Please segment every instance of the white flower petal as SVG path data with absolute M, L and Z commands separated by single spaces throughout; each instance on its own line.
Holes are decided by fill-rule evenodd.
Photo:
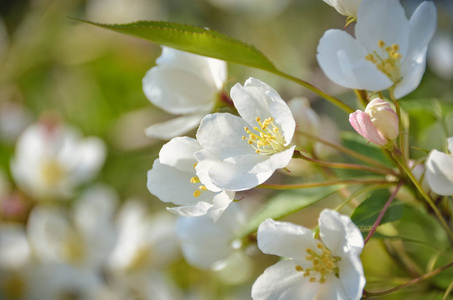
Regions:
M 313 300 L 322 286 L 318 283 L 310 283 L 307 279 L 303 277 L 303 273 L 295 270 L 296 264 L 293 260 L 283 260 L 267 268 L 262 275 L 260 275 L 253 285 L 252 288 L 252 298 L 255 300 L 291 300 L 295 299 L 302 300 Z
M 341 215 L 335 211 L 326 209 L 320 214 L 319 223 L 320 236 L 322 240 L 332 253 L 334 255 L 340 256 L 347 251 L 353 251 L 358 255 L 360 254 L 364 246 L 363 238 L 360 231 L 348 216 Z
M 270 92 L 265 93 L 272 99 L 272 101 L 269 106 L 271 116 L 274 120 L 275 125 L 282 130 L 282 133 L 285 140 L 286 141 L 285 146 L 289 145 L 293 137 L 295 130 L 296 125 L 295 120 L 290 109 L 286 103 L 286 102 L 282 100 L 278 94 Z
M 328 78 L 339 85 L 349 88 L 358 89 L 365 89 L 373 91 L 378 91 L 390 87 L 393 83 L 386 75 L 377 69 L 375 65 L 365 59 L 365 57 L 368 53 L 364 47 L 355 39 L 345 31 L 332 29 L 325 32 L 319 43 L 318 48 L 317 60 L 320 66 Z
M 344 288 L 344 287 L 339 279 L 333 275 L 330 275 L 326 281 L 326 282 L 322 284 L 320 288 L 319 287 L 318 292 L 314 298 L 313 299 L 319 300 L 323 299 L 342 300 L 351 300 L 354 298 L 350 298 L 347 294 Z M 360 297 L 356 299 L 360 299 Z
M 415 90 L 419 85 L 425 71 L 426 65 L 426 58 L 427 46 L 423 47 L 425 48 L 418 49 L 414 51 L 408 56 L 404 59 L 401 68 L 401 74 L 403 74 L 402 80 L 395 86 L 394 94 L 397 99 L 399 99 L 405 96 Z
M 348 297 L 345 299 L 359 300 L 362 295 L 363 289 L 366 283 L 362 264 L 359 258 L 357 253 L 353 252 L 348 252 L 346 255 L 342 256 L 342 260 L 338 264 L 340 272 L 339 273 L 341 284 L 346 293 Z
M 190 218 L 182 217 L 178 219 L 176 227 L 177 235 L 181 241 L 184 256 L 189 263 L 199 268 L 206 269 L 212 267 L 213 264 L 228 257 L 234 250 L 230 244 L 234 234 L 228 227 L 222 226 L 224 221 L 228 222 L 228 217 L 232 216 L 230 211 L 226 211 L 216 224 L 208 215 Z M 230 207 L 234 210 L 233 206 Z
M 453 156 L 444 153 L 433 149 L 429 155 L 426 162 L 426 177 L 429 184 L 432 190 L 439 195 L 443 195 L 448 196 L 453 195 Z M 450 145 L 450 141 L 451 137 L 449 140 L 449 147 Z
M 182 114 L 196 112 L 200 110 L 210 110 L 214 102 L 216 94 L 221 87 L 221 83 L 226 76 L 226 66 L 225 62 L 165 47 L 162 54 L 156 61 L 157 65 L 147 72 L 143 80 L 143 90 L 148 99 L 154 104 L 162 109 L 174 114 Z
M 195 139 L 187 137 L 177 137 L 174 138 L 164 145 L 162 147 L 159 153 L 159 159 L 160 163 L 177 169 L 184 172 L 193 173 L 195 172 L 194 165 L 197 162 L 193 154 L 202 148 Z
M 226 161 L 219 161 L 216 163 L 212 164 L 208 174 L 213 184 L 222 189 L 234 191 L 248 190 L 264 182 L 273 174 L 275 170 L 270 170 L 266 172 L 256 173 L 251 173 L 251 169 L 259 163 L 268 160 L 267 156 L 248 154 L 250 155 L 237 156 Z
M 388 46 L 395 44 L 399 45 L 399 52 L 404 56 L 407 52 L 409 44 L 409 22 L 406 17 L 405 12 L 398 0 L 381 0 L 377 1 L 371 0 L 363 0 L 358 11 L 358 21 L 355 28 L 356 39 L 366 48 L 369 54 L 373 51 L 382 52 L 378 45 L 378 41 L 381 40 Z
M 172 207 L 167 207 L 168 211 L 183 217 L 195 217 L 204 216 L 212 206 L 213 205 L 207 202 L 199 201 L 198 203 L 191 205 Z
M 227 78 L 227 65 L 225 61 L 203 56 L 194 54 L 168 47 L 162 47 L 162 54 L 156 61 L 156 65 L 162 65 L 169 66 L 176 69 L 181 69 L 190 72 L 195 72 L 207 82 L 213 82 L 218 89 L 222 88 L 224 82 Z
M 236 108 L 241 117 L 248 123 L 253 126 L 257 126 L 256 119 L 258 117 L 264 120 L 271 116 L 270 105 L 274 100 L 270 98 L 266 92 L 270 91 L 277 96 L 278 94 L 274 89 L 265 83 L 257 79 L 250 77 L 243 86 L 239 83 L 232 87 L 230 94 Z M 283 103 L 284 101 L 279 98 Z
M 212 155 L 221 160 L 237 155 L 250 154 L 254 154 L 255 150 L 241 137 L 247 135 L 243 127 L 249 127 L 250 125 L 241 118 L 228 113 L 216 113 L 205 116 L 202 120 L 196 136 L 199 143 L 205 149 Z
M 208 190 L 215 192 L 221 191 L 221 189 L 212 183 L 212 179 L 209 175 L 209 172 L 213 165 L 220 161 L 217 159 L 204 149 L 202 149 L 196 152 L 195 152 L 194 156 L 198 162 L 195 168 L 196 174 L 202 183 L 206 186 Z
M 191 178 L 195 176 L 195 172 L 192 173 L 188 172 L 181 172 L 181 171 L 169 166 L 161 164 L 158 159 L 156 159 L 151 170 L 148 171 L 147 187 L 150 192 L 164 202 L 170 202 L 179 205 L 194 205 L 201 201 L 211 203 L 214 196 L 214 193 L 210 191 L 203 191 L 199 197 L 194 197 L 193 194 L 201 184 L 190 183 Z
M 213 206 L 209 208 L 208 215 L 215 221 L 216 221 L 221 217 L 223 213 L 234 199 L 235 193 L 236 192 L 228 191 L 222 191 L 214 196 L 213 201 Z
M 198 75 L 195 70 L 191 72 L 179 69 L 175 69 L 163 67 L 153 67 L 146 75 L 143 79 L 143 87 L 146 97 L 156 106 L 172 114 L 183 114 L 196 112 L 200 110 L 205 110 L 207 105 L 210 108 L 214 102 L 214 96 L 217 91 L 215 87 L 208 84 L 201 78 Z
M 21 226 L 13 224 L 3 224 L 0 228 L 0 268 L 4 269 L 19 268 L 22 266 L 30 259 L 31 251 L 25 231 L 25 228 Z
M 62 247 L 65 239 L 71 235 L 73 230 L 67 220 L 63 210 L 52 207 L 36 207 L 30 215 L 27 227 L 28 235 L 33 248 L 39 260 L 46 262 L 61 262 L 65 260 L 62 251 Z
M 184 115 L 177 117 L 165 122 L 153 124 L 146 129 L 145 134 L 149 137 L 157 138 L 165 140 L 168 140 L 174 137 L 182 135 L 198 127 L 201 120 L 208 112 L 201 113 Z
M 409 21 L 410 29 L 410 37 L 409 52 L 414 51 L 420 47 L 425 48 L 426 46 L 432 38 L 435 32 L 437 23 L 437 13 L 436 8 L 433 2 L 424 1 L 420 4 L 415 11 L 411 17 Z
M 451 137 L 447 139 L 448 147 L 448 149 L 450 153 L 450 155 L 453 154 L 453 137 Z
M 103 141 L 96 137 L 87 137 L 79 141 L 77 145 L 75 145 L 69 149 L 71 153 L 67 157 L 63 158 L 62 165 L 63 161 L 68 165 L 72 165 L 68 169 L 71 173 L 73 178 L 78 181 L 77 183 L 91 180 L 100 170 L 104 163 L 106 155 L 106 147 Z
M 357 18 L 357 14 L 358 8 L 362 0 L 324 0 L 324 2 L 325 2 L 336 9 L 339 13 L 345 16 Z
M 257 160 L 257 162 L 249 172 L 253 174 L 258 174 L 260 173 L 273 171 L 277 169 L 283 168 L 287 166 L 291 160 L 294 152 L 295 146 L 288 149 L 278 153 L 268 156 L 268 159 L 264 160 Z M 240 164 L 245 165 L 245 162 Z
M 309 229 L 286 222 L 280 222 L 268 219 L 259 226 L 257 234 L 258 246 L 262 252 L 289 258 L 295 258 L 301 261 L 305 261 L 306 254 L 305 249 L 309 248 L 316 249 L 317 242 L 313 237 L 313 233 Z

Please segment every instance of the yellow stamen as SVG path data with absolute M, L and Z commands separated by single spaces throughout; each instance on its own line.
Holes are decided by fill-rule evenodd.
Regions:
M 378 47 L 381 49 L 379 53 L 375 51 L 366 55 L 365 59 L 376 65 L 379 70 L 385 74 L 396 84 L 402 79 L 400 71 L 401 67 L 401 62 L 402 55 L 398 52 L 400 48 L 398 44 L 393 44 L 390 46 L 386 46 L 385 42 L 379 39 L 378 43 Z
M 242 139 L 247 140 L 248 144 L 252 146 L 256 153 L 266 155 L 270 155 L 284 151 L 287 147 L 285 145 L 285 141 L 281 133 L 279 128 L 274 124 L 274 120 L 271 116 L 263 121 L 258 117 L 255 119 L 259 126 L 254 126 L 252 131 L 247 127 L 243 127 L 248 136 L 243 136 Z
M 320 253 L 310 248 L 306 248 L 305 251 L 308 254 L 305 259 L 312 262 L 312 267 L 304 269 L 300 266 L 296 265 L 295 269 L 299 272 L 304 272 L 304 277 L 309 277 L 309 282 L 314 282 L 325 283 L 328 277 L 332 274 L 338 277 L 338 272 L 339 272 L 337 264 L 341 259 L 340 257 L 332 256 L 331 252 L 326 247 L 323 243 L 319 242 L 316 246 L 316 249 L 319 249 Z

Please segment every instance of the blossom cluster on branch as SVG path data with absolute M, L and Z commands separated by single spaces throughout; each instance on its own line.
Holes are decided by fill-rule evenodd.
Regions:
M 142 21 L 136 23 L 109 25 L 87 21 L 83 22 L 146 39 L 162 44 L 162 53 L 142 80 L 143 93 L 156 109 L 170 114 L 144 129 L 146 137 L 162 142 L 147 166 L 142 185 L 151 201 L 130 197 L 123 201 L 114 187 L 93 182 L 98 178 L 109 182 L 108 176 L 102 176 L 102 167 L 115 169 L 109 162 L 108 145 L 96 136 L 85 137 L 54 114 L 43 114 L 40 120 L 24 129 L 18 137 L 7 174 L 0 173 L 0 299 L 78 299 L 220 299 L 225 287 L 240 290 L 234 297 L 258 300 L 364 299 L 382 296 L 400 300 L 414 284 L 413 293 L 447 299 L 452 296 L 453 236 L 453 165 L 452 108 L 436 99 L 417 107 L 417 99 L 410 98 L 421 84 L 426 67 L 428 46 L 436 32 L 437 8 L 432 1 L 422 2 L 408 18 L 400 0 L 323 0 L 340 14 L 345 25 L 343 29 L 328 29 L 319 39 L 315 60 L 327 79 L 344 88 L 340 99 L 306 81 L 281 71 L 257 49 L 211 29 L 166 22 Z M 227 62 L 258 68 L 305 88 L 316 95 L 316 107 L 309 99 L 278 88 L 274 88 L 255 76 L 242 81 L 229 78 Z M 428 107 L 435 122 L 435 147 L 419 146 L 420 128 L 432 124 L 416 115 Z M 247 3 L 211 0 L 213 6 L 250 12 L 259 0 Z M 321 97 L 337 108 L 336 115 L 317 114 Z M 269 11 L 259 10 L 264 15 L 283 10 L 290 1 L 282 1 Z M 193 290 L 194 281 L 204 281 L 205 289 Z M 162 206 L 162 211 L 151 213 L 150 205 Z M 219 287 L 217 280 L 228 284 Z

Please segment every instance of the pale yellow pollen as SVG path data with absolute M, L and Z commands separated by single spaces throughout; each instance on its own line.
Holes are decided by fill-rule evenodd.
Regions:
M 243 136 L 242 139 L 247 141 L 249 145 L 251 145 L 255 152 L 261 154 L 266 155 L 270 155 L 284 151 L 287 147 L 285 145 L 285 141 L 281 133 L 279 128 L 274 124 L 274 120 L 272 117 L 268 118 L 263 121 L 258 116 L 255 120 L 259 126 L 253 126 L 254 133 L 247 127 L 243 127 L 248 136 Z
M 398 44 L 393 44 L 390 46 L 386 46 L 385 42 L 379 39 L 378 44 L 379 48 L 381 49 L 379 53 L 375 51 L 366 55 L 365 59 L 375 64 L 377 68 L 385 74 L 396 84 L 402 79 L 400 71 L 401 65 L 400 61 L 403 56 L 398 52 L 400 48 Z
M 202 185 L 199 185 L 197 189 L 193 193 L 193 197 L 198 198 L 201 194 L 202 192 L 207 190 L 206 186 Z M 200 183 L 200 180 L 198 176 L 195 176 L 190 179 L 191 184 L 192 183 L 195 184 Z
M 196 183 L 200 182 L 199 178 L 196 176 L 195 176 L 191 178 L 190 181 L 192 183 Z
M 320 253 L 310 248 L 306 248 L 305 251 L 308 255 L 304 258 L 308 261 L 312 262 L 312 267 L 305 269 L 298 265 L 294 268 L 299 272 L 304 272 L 304 277 L 308 278 L 309 282 L 314 282 L 325 283 L 328 277 L 332 274 L 338 277 L 338 268 L 337 264 L 341 259 L 340 257 L 336 257 L 332 256 L 330 250 L 326 248 L 324 244 L 320 242 L 321 243 L 317 243 L 316 247 Z

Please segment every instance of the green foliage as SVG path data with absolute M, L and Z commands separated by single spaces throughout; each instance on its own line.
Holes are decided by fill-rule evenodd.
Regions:
M 382 163 L 387 166 L 392 167 L 392 165 L 383 152 L 381 148 L 369 142 L 364 138 L 354 132 L 343 132 L 341 136 L 342 145 L 350 149 L 367 156 L 368 157 Z
M 416 207 L 405 205 L 404 212 L 400 222 L 395 226 L 398 231 L 398 236 L 405 240 L 417 240 L 417 243 L 411 242 L 405 242 L 404 246 L 406 251 L 422 270 L 430 271 L 445 265 L 453 261 L 453 254 L 451 251 L 451 245 L 449 242 L 448 237 L 444 230 L 436 218 L 420 207 Z M 435 285 L 445 290 L 451 282 L 453 274 L 453 269 L 451 268 L 435 276 L 432 280 Z
M 238 238 L 242 238 L 256 231 L 262 222 L 269 218 L 276 220 L 297 212 L 304 208 L 309 206 L 326 198 L 344 186 L 327 187 L 311 188 L 300 190 L 279 192 L 264 205 L 250 220 L 248 224 L 243 231 L 239 234 Z
M 372 192 L 367 199 L 360 204 L 354 211 L 350 219 L 361 229 L 369 230 L 373 226 L 382 210 L 383 207 L 390 197 L 390 193 L 386 190 L 377 190 L 379 191 Z M 400 202 L 394 199 L 382 219 L 381 224 L 382 224 L 399 220 L 403 214 L 403 204 Z
M 187 25 L 158 21 L 143 21 L 126 24 L 103 24 L 82 20 L 78 20 L 80 21 L 118 32 L 142 38 L 158 44 L 197 54 L 257 68 L 271 72 L 277 71 L 273 64 L 258 50 L 254 47 L 246 44 L 233 38 L 210 29 Z

